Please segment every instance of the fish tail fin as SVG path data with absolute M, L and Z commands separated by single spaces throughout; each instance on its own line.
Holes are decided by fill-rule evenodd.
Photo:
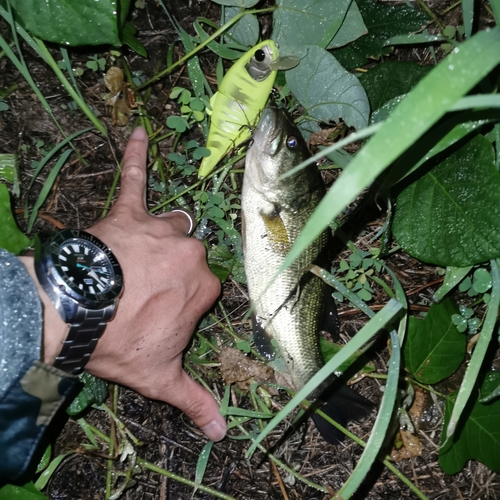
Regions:
M 320 407 L 321 411 L 340 424 L 345 427 L 348 422 L 363 420 L 370 412 L 373 407 L 373 403 L 359 394 L 348 386 L 342 385 L 335 393 L 332 397 L 331 397 Z M 343 440 L 344 434 L 318 414 L 314 413 L 311 417 L 324 440 L 331 444 L 338 444 Z

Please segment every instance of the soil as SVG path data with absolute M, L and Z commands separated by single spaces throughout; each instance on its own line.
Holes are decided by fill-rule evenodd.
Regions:
M 164 403 L 148 400 L 126 388 L 113 386 L 109 392 L 117 391 L 116 407 L 111 399 L 107 401 L 125 427 L 140 442 L 133 444 L 127 457 L 124 447 L 130 441 L 115 427 L 105 410 L 92 409 L 84 415 L 85 420 L 106 435 L 116 434 L 119 452 L 108 458 L 108 446 L 99 438 L 97 451 L 86 449 L 87 437 L 75 418 L 68 421 L 55 445 L 55 454 L 72 452 L 53 475 L 44 493 L 52 500 L 99 500 L 105 498 L 107 474 L 111 473 L 112 490 L 128 484 L 119 498 L 130 500 L 174 500 L 216 498 L 211 495 L 151 469 L 156 467 L 190 480 L 194 480 L 197 461 L 207 440 L 180 411 Z M 110 113 L 103 99 L 103 74 L 86 69 L 79 81 L 85 97 L 107 126 L 108 138 L 93 131 L 80 136 L 73 142 L 83 158 L 76 157 L 62 169 L 32 231 L 57 227 L 88 227 L 102 216 L 132 126 L 112 127 Z M 32 161 L 40 161 L 42 153 L 61 141 L 62 135 L 21 76 L 7 58 L 0 59 L 0 90 L 16 83 L 17 89 L 8 100 L 10 110 L 0 114 L 0 153 L 17 153 L 21 170 L 22 196 L 13 200 L 21 229 L 27 229 L 22 213 L 25 202 L 32 206 L 47 176 L 42 172 L 28 192 L 33 173 Z M 225 440 L 213 446 L 202 484 L 237 499 L 323 499 L 332 497 L 295 478 L 281 468 L 275 468 L 262 452 L 257 452 L 251 460 L 244 458 L 249 441 L 233 439 L 242 434 L 235 428 Z M 471 460 L 462 472 L 454 476 L 444 474 L 438 464 L 438 448 L 442 421 L 439 407 L 426 397 L 419 435 L 422 450 L 421 455 L 399 461 L 395 466 L 430 499 L 500 499 L 500 484 L 496 475 L 480 463 Z M 355 467 L 362 452 L 361 447 L 348 440 L 336 446 L 326 444 L 310 421 L 274 450 L 274 455 L 308 480 L 327 487 L 331 494 L 341 488 Z M 147 60 L 124 48 L 123 52 L 129 67 L 148 76 L 165 67 L 168 48 L 178 37 L 157 2 L 147 1 L 144 8 L 133 10 L 132 21 L 149 55 Z M 424 265 L 401 252 L 395 252 L 387 261 L 403 284 L 415 314 L 427 310 L 442 278 L 434 267 Z M 42 92 L 48 99 L 64 131 L 68 135 L 89 125 L 81 113 L 68 110 L 71 100 L 49 69 L 29 47 L 23 46 L 24 54 L 32 75 Z M 376 465 L 355 498 L 371 500 L 413 498 L 418 497 L 383 465 Z M 185 67 L 154 84 L 146 107 L 155 128 L 163 125 L 168 115 L 176 112 L 176 105 L 167 97 L 175 85 L 190 87 Z M 250 328 L 244 318 L 248 305 L 244 286 L 230 279 L 225 284 L 221 300 L 237 334 L 244 339 L 250 335 Z M 219 8 L 215 3 L 196 0 L 166 1 L 170 14 L 191 34 L 193 22 L 199 16 L 219 19 Z M 384 223 L 384 214 L 373 206 L 369 213 L 353 219 L 351 236 L 359 248 L 367 250 L 371 245 L 370 241 Z M 347 340 L 366 322 L 365 317 L 345 304 L 339 307 L 342 337 Z M 224 392 L 224 384 L 216 362 L 208 366 L 189 362 L 189 366 L 221 397 Z M 354 387 L 376 405 L 380 400 L 383 380 L 365 378 Z M 84 68 L 91 55 L 98 54 L 111 63 L 109 50 L 97 47 L 90 50 L 73 49 L 69 52 L 74 65 Z M 431 56 L 428 50 L 398 49 L 389 57 L 431 64 Z M 369 353 L 378 373 L 385 373 L 389 354 L 382 336 L 379 345 Z M 348 428 L 361 438 L 367 441 L 375 419 L 375 408 L 369 418 Z M 215 59 L 207 53 L 200 57 L 210 82 L 215 83 Z M 249 398 L 240 390 L 233 388 L 232 403 L 253 410 Z M 268 437 L 268 446 L 277 443 L 286 429 L 284 423 Z M 382 305 L 388 300 L 382 290 L 377 289 L 371 305 Z M 433 12 L 440 12 L 452 2 L 427 2 Z M 148 203 L 152 206 L 158 203 L 162 194 L 152 189 L 148 193 Z M 225 340 L 226 333 L 216 325 L 210 327 L 210 335 Z M 165 159 L 173 144 L 166 140 L 160 143 L 160 153 Z M 449 11 L 447 23 L 457 25 L 458 8 Z M 287 399 L 282 395 L 273 396 L 276 405 L 283 405 Z M 11 39 L 6 24 L 0 24 L 1 35 Z M 178 42 L 174 50 L 174 59 L 183 52 Z M 220 307 L 212 311 L 217 317 L 224 318 Z M 241 187 L 241 174 L 235 174 L 236 184 Z M 50 49 L 58 60 L 58 50 L 55 46 Z M 196 182 L 193 177 L 182 181 L 188 184 Z M 158 181 L 157 174 L 151 172 L 152 182 Z M 336 259 L 348 256 L 344 250 Z

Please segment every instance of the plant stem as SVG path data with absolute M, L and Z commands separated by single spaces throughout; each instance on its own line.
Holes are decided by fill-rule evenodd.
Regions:
M 276 6 L 271 7 L 260 9 L 243 10 L 240 12 L 208 38 L 202 42 L 193 50 L 164 70 L 159 73 L 149 80 L 137 87 L 136 90 L 141 90 L 164 76 L 185 62 L 214 40 L 223 34 L 228 29 L 235 24 L 244 16 L 248 14 L 257 14 L 275 11 Z
M 139 457 L 137 457 L 137 464 L 154 472 L 158 473 L 183 484 L 185 484 L 195 488 L 195 483 L 192 481 L 183 477 L 161 468 L 151 463 L 146 461 Z M 206 486 L 199 484 L 196 488 L 204 492 L 212 495 L 223 500 L 235 500 L 235 498 Z

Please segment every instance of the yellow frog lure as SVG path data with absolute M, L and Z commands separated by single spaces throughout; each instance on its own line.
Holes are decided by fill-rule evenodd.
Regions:
M 200 166 L 199 173 L 200 178 L 206 177 L 229 150 L 241 144 L 251 136 L 251 128 L 255 127 L 262 110 L 266 104 L 275 81 L 278 69 L 286 69 L 297 64 L 298 60 L 290 65 L 289 57 L 282 65 L 280 61 L 278 48 L 272 40 L 265 40 L 247 52 L 233 64 L 224 77 L 217 91 L 210 100 L 211 112 L 211 122 L 206 147 L 211 151 L 211 155 L 204 158 Z

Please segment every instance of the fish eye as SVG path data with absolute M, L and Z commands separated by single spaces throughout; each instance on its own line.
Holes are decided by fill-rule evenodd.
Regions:
M 254 53 L 254 57 L 257 62 L 263 62 L 265 59 L 265 53 L 263 50 L 259 49 Z
M 296 137 L 294 136 L 290 136 L 289 138 L 288 136 L 286 143 L 288 148 L 292 150 L 296 149 L 297 148 L 299 143 Z

